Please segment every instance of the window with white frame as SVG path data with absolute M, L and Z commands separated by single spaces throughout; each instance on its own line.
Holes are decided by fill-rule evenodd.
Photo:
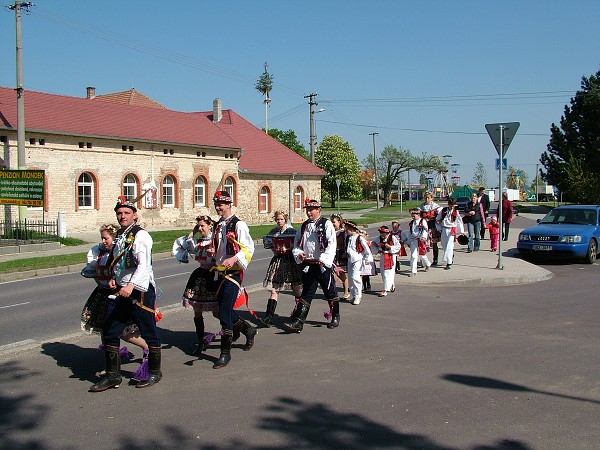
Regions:
M 294 191 L 294 211 L 301 211 L 303 207 L 304 197 L 304 192 L 302 188 L 303 187 L 297 186 Z
M 162 195 L 162 201 L 163 207 L 175 207 L 175 182 L 172 176 L 168 175 L 163 178 Z
M 136 177 L 132 174 L 127 174 L 123 180 L 123 184 L 122 189 L 123 194 L 126 198 L 130 202 L 137 198 L 138 194 L 137 189 L 138 191 L 138 185 Z
M 77 185 L 78 209 L 94 209 L 94 180 L 90 173 L 85 172 L 80 175 Z
M 230 196 L 234 201 L 235 204 L 234 190 L 235 186 L 235 184 L 234 179 L 231 177 L 227 177 L 224 183 L 223 189 L 228 192 Z
M 202 176 L 198 176 L 195 180 L 194 185 L 194 207 L 202 207 L 206 205 L 206 181 Z
M 259 212 L 264 213 L 268 213 L 269 211 L 269 191 L 268 187 L 264 186 L 263 186 L 260 191 L 259 196 Z

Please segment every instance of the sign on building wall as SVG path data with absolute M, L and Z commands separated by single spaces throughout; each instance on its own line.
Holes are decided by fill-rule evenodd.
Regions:
M 39 207 L 44 206 L 44 196 L 45 174 L 44 170 L 0 170 L 0 204 Z

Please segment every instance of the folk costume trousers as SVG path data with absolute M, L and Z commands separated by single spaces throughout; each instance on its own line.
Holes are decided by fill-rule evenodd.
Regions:
M 421 262 L 424 268 L 431 266 L 431 263 L 428 258 L 426 254 L 424 255 L 419 255 L 418 246 L 418 239 L 412 239 L 410 243 L 410 267 L 411 273 L 417 273 L 417 267 L 418 261 L 422 261 Z
M 358 260 L 352 263 L 348 261 L 347 270 L 349 289 L 351 296 L 355 298 L 362 298 L 362 291 L 363 287 L 362 282 L 361 269 L 363 261 L 362 260 Z
M 335 281 L 333 276 L 332 269 L 316 264 L 309 264 L 304 266 L 302 272 L 302 282 L 303 286 L 300 298 L 310 305 L 316 292 L 318 286 L 320 286 L 327 300 L 334 299 L 337 295 L 335 285 Z
M 233 330 L 234 328 L 233 324 L 237 322 L 240 318 L 234 309 L 234 305 L 237 299 L 240 290 L 241 282 L 241 276 L 242 272 L 238 271 L 226 272 L 231 279 L 221 277 L 220 275 L 217 281 L 218 290 L 217 299 L 219 307 L 219 320 L 223 330 Z
M 125 329 L 129 324 L 130 320 L 133 320 L 139 328 L 141 337 L 145 340 L 150 347 L 160 347 L 161 343 L 158 335 L 154 310 L 156 297 L 154 285 L 150 284 L 146 293 L 134 289 L 129 298 L 121 297 L 117 297 L 114 301 L 114 307 L 108 314 L 105 321 L 103 332 L 105 345 L 119 347 L 120 343 L 120 337 Z M 140 304 L 148 308 L 148 310 L 141 307 Z

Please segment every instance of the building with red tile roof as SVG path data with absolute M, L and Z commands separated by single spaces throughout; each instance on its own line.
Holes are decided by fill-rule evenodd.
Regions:
M 250 223 L 268 223 L 275 210 L 287 211 L 296 222 L 303 218 L 302 202 L 306 197 L 320 198 L 320 182 L 325 172 L 272 138 L 230 109 L 222 110 L 220 100 L 213 101 L 213 110 L 202 112 L 182 112 L 169 109 L 133 89 L 112 94 L 96 95 L 94 88 L 88 88 L 86 97 L 74 97 L 24 90 L 25 116 L 25 155 L 27 169 L 44 169 L 46 178 L 44 212 L 51 216 L 60 211 L 66 212 L 68 228 L 72 230 L 96 229 L 100 224 L 114 220 L 113 205 L 120 194 L 134 198 L 149 190 L 138 202 L 141 219 L 157 227 L 185 226 L 199 214 L 214 214 L 210 202 L 211 194 L 218 189 L 227 189 L 233 195 L 238 214 Z M 17 103 L 15 89 L 0 87 L 0 131 L 4 153 L 0 155 L 9 169 L 17 169 Z M 33 209 L 28 215 L 40 215 L 41 211 Z M 9 206 L 9 216 L 17 209 Z

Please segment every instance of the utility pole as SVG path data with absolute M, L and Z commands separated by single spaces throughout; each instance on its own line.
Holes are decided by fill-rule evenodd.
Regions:
M 379 194 L 378 181 L 377 166 L 376 155 L 375 136 L 379 134 L 378 132 L 374 132 L 372 133 L 368 133 L 372 136 L 373 142 L 373 151 L 374 173 L 375 179 L 376 201 L 376 209 L 379 209 Z
M 30 2 L 23 2 L 15 1 L 14 5 L 8 7 L 15 11 L 16 29 L 16 68 L 17 84 L 16 88 L 17 96 L 17 141 L 18 163 L 18 170 L 26 170 L 25 143 L 25 121 L 24 98 L 22 60 L 22 46 L 21 23 L 21 8 L 26 9 L 34 5 Z M 27 218 L 27 206 L 19 206 L 19 223 Z
M 314 116 L 315 112 L 313 107 L 319 104 L 313 99 L 319 94 L 315 93 L 311 93 L 303 97 L 305 98 L 309 98 L 310 114 L 310 151 L 311 163 L 315 165 L 315 148 L 316 142 L 315 144 L 316 139 L 314 127 Z

